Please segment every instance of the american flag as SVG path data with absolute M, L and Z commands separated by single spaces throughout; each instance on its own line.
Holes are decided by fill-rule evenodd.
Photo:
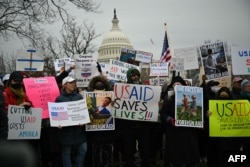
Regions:
M 68 120 L 69 119 L 68 116 L 67 112 L 63 111 L 64 112 L 51 112 L 52 120 Z
M 164 39 L 162 52 L 160 60 L 160 62 L 168 62 L 171 58 L 171 56 L 169 46 L 167 34 L 166 30 L 165 33 Z

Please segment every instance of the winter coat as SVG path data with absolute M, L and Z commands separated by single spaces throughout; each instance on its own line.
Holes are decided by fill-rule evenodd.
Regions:
M 197 128 L 183 127 L 177 127 L 173 126 L 170 122 L 167 122 L 167 117 L 171 117 L 175 120 L 175 97 L 173 94 L 169 99 L 165 99 L 163 105 L 161 112 L 161 118 L 163 123 L 165 123 L 166 131 L 166 143 L 165 147 L 166 153 L 166 162 L 186 164 L 194 164 L 199 162 L 199 150 L 197 134 Z
M 4 100 L 3 93 L 4 92 L 0 91 L 0 140 L 6 140 L 8 135 L 8 121 L 7 112 L 5 111 Z
M 7 87 L 4 91 L 3 96 L 4 94 L 5 106 L 5 110 L 8 111 L 8 106 L 11 105 L 17 105 L 17 98 L 15 94 L 13 94 L 13 93 L 10 88 L 11 87 Z M 32 104 L 32 103 L 26 95 L 25 96 L 23 100 L 23 102 L 28 102 Z
M 85 128 L 84 126 L 80 126 L 76 125 L 77 126 L 73 126 L 63 127 L 63 128 L 59 130 L 59 136 L 61 144 L 78 144 L 82 143 L 87 142 L 85 132 Z M 58 96 L 55 101 L 56 102 L 60 103 L 61 102 L 66 102 L 75 101 L 83 99 L 83 97 L 75 91 L 70 94 L 67 93 L 63 90 L 62 89 L 61 95 Z

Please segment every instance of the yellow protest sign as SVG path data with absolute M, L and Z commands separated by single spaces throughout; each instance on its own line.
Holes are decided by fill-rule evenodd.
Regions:
M 209 133 L 210 137 L 243 137 L 250 136 L 250 104 L 248 100 L 209 100 L 209 112 L 210 110 L 211 114 L 209 117 Z

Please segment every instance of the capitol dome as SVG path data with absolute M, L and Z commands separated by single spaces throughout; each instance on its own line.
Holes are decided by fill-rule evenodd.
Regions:
M 105 36 L 102 41 L 102 43 L 98 51 L 99 56 L 98 58 L 98 62 L 107 63 L 109 63 L 110 59 L 119 59 L 121 51 L 121 48 L 133 49 L 133 47 L 131 44 L 129 39 L 126 34 L 122 32 L 118 25 L 119 21 L 117 18 L 116 13 L 116 9 L 114 9 L 114 17 L 112 21 L 112 28 Z

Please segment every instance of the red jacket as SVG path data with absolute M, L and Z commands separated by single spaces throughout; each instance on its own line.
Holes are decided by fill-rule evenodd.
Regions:
M 5 102 L 5 108 L 7 112 L 8 110 L 8 106 L 11 105 L 18 105 L 17 102 L 17 96 L 14 94 L 13 93 L 10 88 L 11 87 L 7 87 L 7 89 L 6 87 L 3 93 Z M 33 106 L 32 103 L 26 95 L 25 93 L 25 96 L 22 102 L 27 102 L 31 103 L 31 106 Z

